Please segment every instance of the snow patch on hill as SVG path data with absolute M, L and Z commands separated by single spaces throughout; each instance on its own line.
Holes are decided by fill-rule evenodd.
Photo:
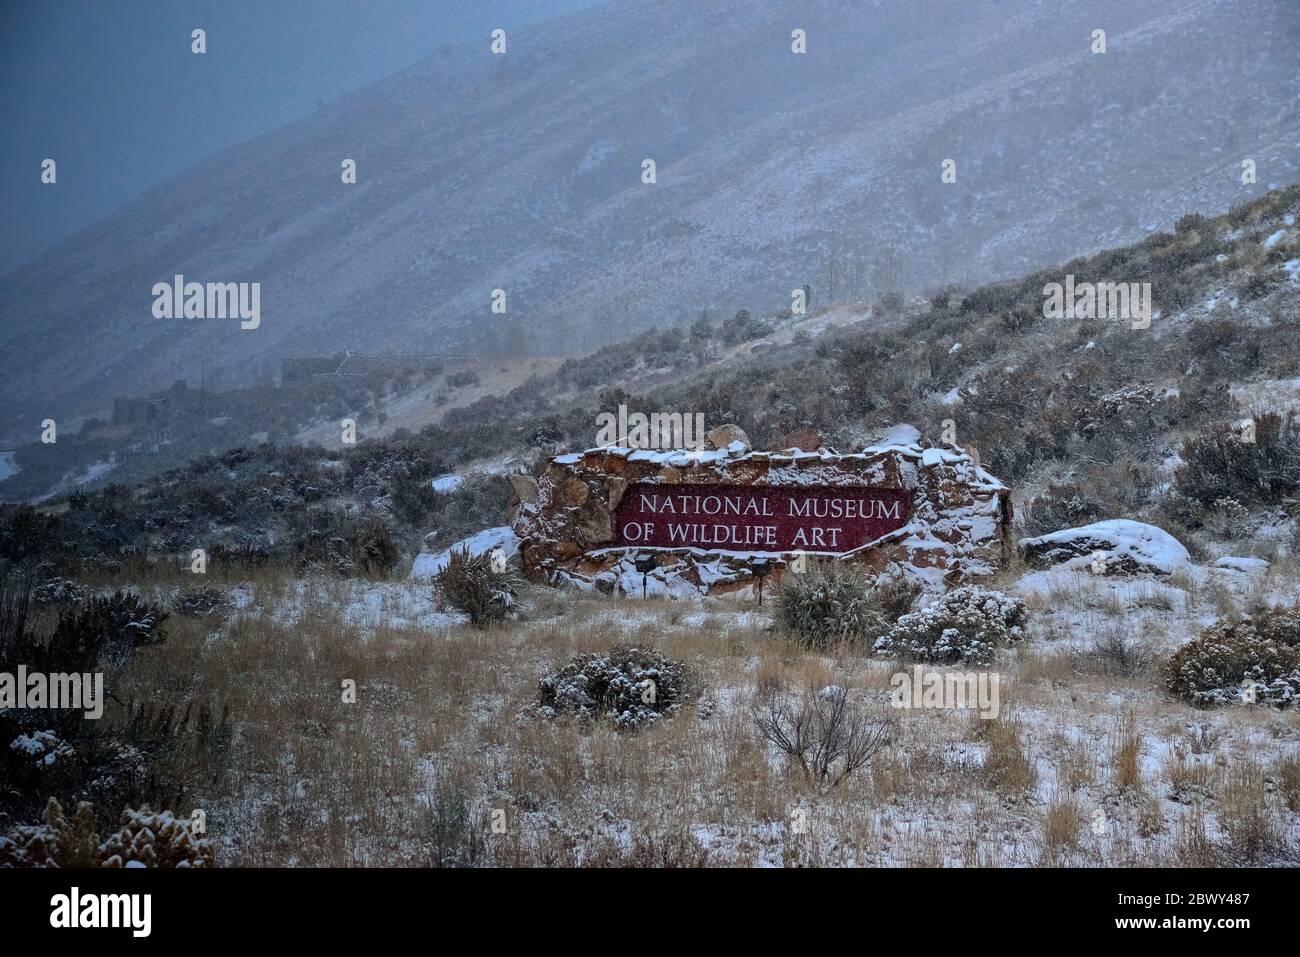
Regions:
M 422 553 L 417 556 L 412 566 L 410 577 L 413 581 L 428 582 L 448 565 L 453 551 L 468 550 L 473 557 L 500 547 L 508 560 L 517 554 L 520 540 L 508 525 L 488 529 L 455 543 L 447 549 L 434 553 Z

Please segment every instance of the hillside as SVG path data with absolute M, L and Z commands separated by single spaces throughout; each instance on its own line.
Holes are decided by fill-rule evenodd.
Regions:
M 1300 458 L 1295 412 L 1300 408 L 1300 229 L 1300 187 L 1292 187 L 1211 218 L 1191 214 L 1142 242 L 1031 274 L 1016 282 L 944 291 L 927 300 L 849 304 L 803 316 L 736 317 L 655 331 L 564 364 L 509 391 L 444 410 L 436 423 L 390 431 L 379 414 L 359 417 L 357 446 L 268 445 L 207 456 L 139 485 L 84 491 L 48 503 L 59 531 L 41 548 L 71 548 L 84 561 L 114 564 L 124 549 L 136 555 L 179 553 L 198 540 L 299 564 L 324 560 L 318 548 L 329 537 L 361 547 L 360 555 L 336 555 L 346 567 L 370 563 L 374 538 L 384 539 L 378 570 L 392 569 L 423 545 L 440 547 L 503 520 L 511 471 L 537 471 L 546 455 L 594 445 L 599 412 L 618 408 L 703 412 L 707 426 L 738 422 L 758 447 L 780 447 L 792 431 L 813 429 L 832 447 L 855 450 L 898 422 L 913 424 L 926 443 L 937 444 L 949 419 L 960 444 L 979 448 L 986 466 L 1014 490 L 1018 525 L 1032 535 L 1103 518 L 1138 518 L 1171 530 L 1201 554 L 1227 553 L 1229 537 L 1266 556 L 1292 548 Z M 1094 281 L 1150 282 L 1155 308 L 1149 329 L 1114 320 L 1044 319 L 1044 286 L 1068 274 Z M 1229 441 L 1245 418 L 1259 425 L 1255 451 Z M 449 473 L 464 481 L 433 484 Z M 27 511 L 5 509 L 9 522 Z
M 227 387 L 251 382 L 259 362 L 347 347 L 365 352 L 493 351 L 510 329 L 525 355 L 573 355 L 644 328 L 747 307 L 759 314 L 788 306 L 791 288 L 809 284 L 814 305 L 961 280 L 971 284 L 1138 239 L 1192 208 L 1210 213 L 1296 179 L 1298 9 L 1269 0 L 1127 3 L 934 3 L 923 16 L 912 3 L 631 0 L 510 33 L 509 53 L 493 57 L 483 44 L 439 51 L 418 66 L 326 107 L 309 120 L 228 151 L 0 280 L 0 435 L 29 442 L 43 419 L 104 413 L 112 397 L 152 391 L 181 376 Z M 177 273 L 191 280 L 262 283 L 262 325 L 246 332 L 231 320 L 154 320 L 151 287 Z M 509 315 L 491 316 L 488 297 L 497 286 L 508 291 Z M 807 31 L 808 54 L 789 52 L 793 27 Z M 344 157 L 358 162 L 357 184 L 339 182 Z M 1255 161 L 1260 182 L 1242 185 L 1241 161 Z M 1106 29 L 1107 53 L 1089 52 L 1091 32 Z M 640 182 L 645 157 L 657 161 L 657 184 Z M 957 161 L 957 182 L 940 183 L 940 163 Z M 890 248 L 903 268 L 879 268 Z
M 45 843 L 38 825 L 50 794 L 103 834 L 118 826 L 124 807 L 207 811 L 207 835 L 191 849 L 207 866 L 953 866 L 953 867 L 1295 867 L 1300 862 L 1300 186 L 1237 207 L 1223 217 L 1180 216 L 1172 232 L 1035 273 L 1015 282 L 946 290 L 927 301 L 850 304 L 804 316 L 735 317 L 644 334 L 487 397 L 446 411 L 438 422 L 384 435 L 377 415 L 361 421 L 355 448 L 266 444 L 203 458 L 134 485 L 75 492 L 33 507 L 0 506 L 0 656 L 112 654 L 112 693 L 101 722 L 0 708 L 0 777 L 20 783 L 5 791 L 0 865 L 28 866 Z M 708 423 L 740 422 L 760 446 L 777 446 L 788 429 L 815 429 L 837 449 L 854 450 L 896 422 L 914 424 L 920 443 L 933 443 L 947 420 L 1014 491 L 1017 533 L 1077 543 L 1100 527 L 1150 538 L 1152 565 L 1096 570 L 1094 552 L 1053 564 L 1026 551 L 977 586 L 922 593 L 849 575 L 845 564 L 787 576 L 760 608 L 751 583 L 722 596 L 520 584 L 509 567 L 497 577 L 512 594 L 501 621 L 477 622 L 456 578 L 426 580 L 433 566 L 450 566 L 448 547 L 497 543 L 514 471 L 536 472 L 557 451 L 592 445 L 598 412 L 623 401 L 635 409 L 704 410 Z M 1159 307 L 1147 329 L 1125 321 L 1045 319 L 1043 286 L 1072 274 L 1080 281 L 1149 281 Z M 775 721 L 848 722 L 872 747 L 817 773 L 773 729 Z M 802 634 L 785 604 L 825 607 L 826 578 L 845 570 L 834 608 L 876 608 L 867 632 L 828 643 Z M 979 697 L 899 703 L 899 677 L 971 676 Z M 653 674 L 651 706 L 625 692 Z M 124 621 L 134 647 L 107 644 Z M 203 576 L 191 573 L 195 547 L 206 551 Z M 848 617 L 835 611 L 826 624 L 838 630 Z
M 0 672 L 24 660 L 105 662 L 110 693 L 100 722 L 66 709 L 0 709 L 0 810 L 0 867 L 73 862 L 58 807 L 76 807 L 78 831 L 126 836 L 88 845 L 102 857 L 134 851 L 153 864 L 152 836 L 175 833 L 176 808 L 203 808 L 206 831 L 173 851 L 189 866 L 610 866 L 1295 867 L 1300 857 L 1300 392 L 1300 185 L 1211 216 L 1180 215 L 1170 232 L 1001 283 L 837 306 L 810 314 L 737 315 L 648 332 L 459 407 L 443 402 L 436 422 L 390 432 L 380 413 L 463 372 L 449 369 L 381 394 L 355 382 L 360 442 L 348 447 L 266 443 L 202 457 L 145 481 L 61 494 L 37 507 L 0 505 Z M 538 473 L 554 452 L 593 445 L 598 413 L 624 403 L 637 410 L 702 411 L 708 425 L 739 422 L 759 447 L 783 447 L 794 429 L 846 451 L 905 429 L 938 460 L 947 428 L 1014 492 L 1016 554 L 967 585 L 860 574 L 849 562 L 814 564 L 762 589 L 637 591 L 635 577 L 523 583 L 511 564 L 452 555 L 509 543 L 500 527 L 516 472 Z M 1156 308 L 1145 322 L 1045 317 L 1045 287 L 1068 279 L 1149 283 Z M 324 382 L 321 404 L 347 400 L 347 389 Z

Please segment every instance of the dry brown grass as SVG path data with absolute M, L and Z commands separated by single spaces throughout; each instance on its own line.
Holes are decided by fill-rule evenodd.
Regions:
M 1142 737 L 1137 727 L 1134 712 L 1128 712 L 1118 719 L 1110 739 L 1111 779 L 1113 788 L 1120 793 L 1130 792 L 1136 794 L 1141 793 L 1143 785 L 1141 770 Z
M 1174 847 L 1174 859 L 1179 865 L 1189 867 L 1212 867 L 1221 865 L 1220 853 L 1217 846 L 1209 834 L 1204 814 L 1198 809 L 1181 819 Z
M 1292 755 L 1277 761 L 1274 768 L 1279 793 L 1287 808 L 1293 813 L 1300 812 L 1300 756 Z
M 1199 750 L 1233 755 L 1233 742 L 1268 727 L 1283 749 L 1294 737 L 1293 721 L 1245 710 L 1205 732 L 1187 731 L 1192 711 L 1133 678 L 1117 681 L 1074 673 L 1059 650 L 1040 646 L 1002 660 L 1002 713 L 992 721 L 953 711 L 889 711 L 898 720 L 894 744 L 829 794 L 793 774 L 755 730 L 748 704 L 774 692 L 840 684 L 867 708 L 887 706 L 893 663 L 869 661 L 844 649 L 820 656 L 792 648 L 736 603 L 675 604 L 584 597 L 534 606 L 525 622 L 490 629 L 395 627 L 384 622 L 350 625 L 340 614 L 361 585 L 326 579 L 311 585 L 271 574 L 252 585 L 253 605 L 224 621 L 172 618 L 168 643 L 141 654 L 124 692 L 162 702 L 198 700 L 230 706 L 237 733 L 229 772 L 216 786 L 195 790 L 224 865 L 497 864 L 529 866 L 914 865 L 1140 864 L 1287 860 L 1286 826 L 1295 827 L 1300 764 L 1293 756 L 1221 770 Z M 628 643 L 652 646 L 692 667 L 709 708 L 689 702 L 677 716 L 636 733 L 531 715 L 539 678 L 579 653 Z M 1157 788 L 1141 779 L 1143 737 L 1171 742 Z M 1113 793 L 1128 794 L 1100 840 L 1087 826 L 1097 806 Z M 1134 710 L 1115 718 L 1110 697 L 1118 685 L 1135 698 Z M 1167 799 L 1178 788 L 1203 787 L 1212 797 L 1184 805 Z M 356 681 L 357 703 L 342 701 L 342 680 Z M 806 832 L 794 833 L 795 809 L 806 814 Z M 504 834 L 490 830 L 494 810 L 505 823 Z
M 1021 796 L 1035 787 L 1038 779 L 1036 767 L 1026 752 L 1021 722 L 1004 707 L 997 717 L 989 720 L 974 719 L 971 724 L 978 737 L 984 741 L 987 747 L 987 754 L 983 767 L 984 776 L 988 785 L 999 792 L 1009 796 Z
M 1041 839 L 1044 856 L 1049 860 L 1055 861 L 1065 852 L 1077 849 L 1080 845 L 1084 821 L 1083 811 L 1075 795 L 1071 793 L 1056 792 L 1052 797 L 1043 815 Z
M 1271 802 L 1262 767 L 1252 759 L 1246 758 L 1230 763 L 1218 797 L 1218 823 L 1223 836 L 1220 848 L 1232 863 L 1256 864 L 1268 859 L 1283 847 L 1285 839 L 1277 811 Z
M 1168 784 L 1168 795 L 1178 800 L 1190 801 L 1209 794 L 1216 775 L 1212 764 L 1197 759 L 1175 745 L 1172 754 L 1163 762 L 1162 777 Z
M 1058 781 L 1071 793 L 1080 791 L 1094 783 L 1097 775 L 1097 762 L 1094 755 L 1083 744 L 1064 741 L 1059 741 L 1059 756 L 1056 762 Z

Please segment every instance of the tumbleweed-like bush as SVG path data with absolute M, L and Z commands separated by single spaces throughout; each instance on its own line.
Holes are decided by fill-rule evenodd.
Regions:
M 833 789 L 848 777 L 869 764 L 872 758 L 889 744 L 891 739 L 891 722 L 883 718 L 870 718 L 862 708 L 851 699 L 848 690 L 838 686 L 830 686 L 815 692 L 810 689 L 797 699 L 787 695 L 775 695 L 754 706 L 751 713 L 760 734 L 800 769 L 808 783 Z

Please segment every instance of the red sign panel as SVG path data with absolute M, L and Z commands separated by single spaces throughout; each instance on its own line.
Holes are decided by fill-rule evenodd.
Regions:
M 793 487 L 677 484 L 635 484 L 626 490 L 615 514 L 615 537 L 619 547 L 696 548 L 712 551 L 745 552 L 795 552 L 841 554 L 859 548 L 908 523 L 911 497 L 903 490 L 862 487 Z

